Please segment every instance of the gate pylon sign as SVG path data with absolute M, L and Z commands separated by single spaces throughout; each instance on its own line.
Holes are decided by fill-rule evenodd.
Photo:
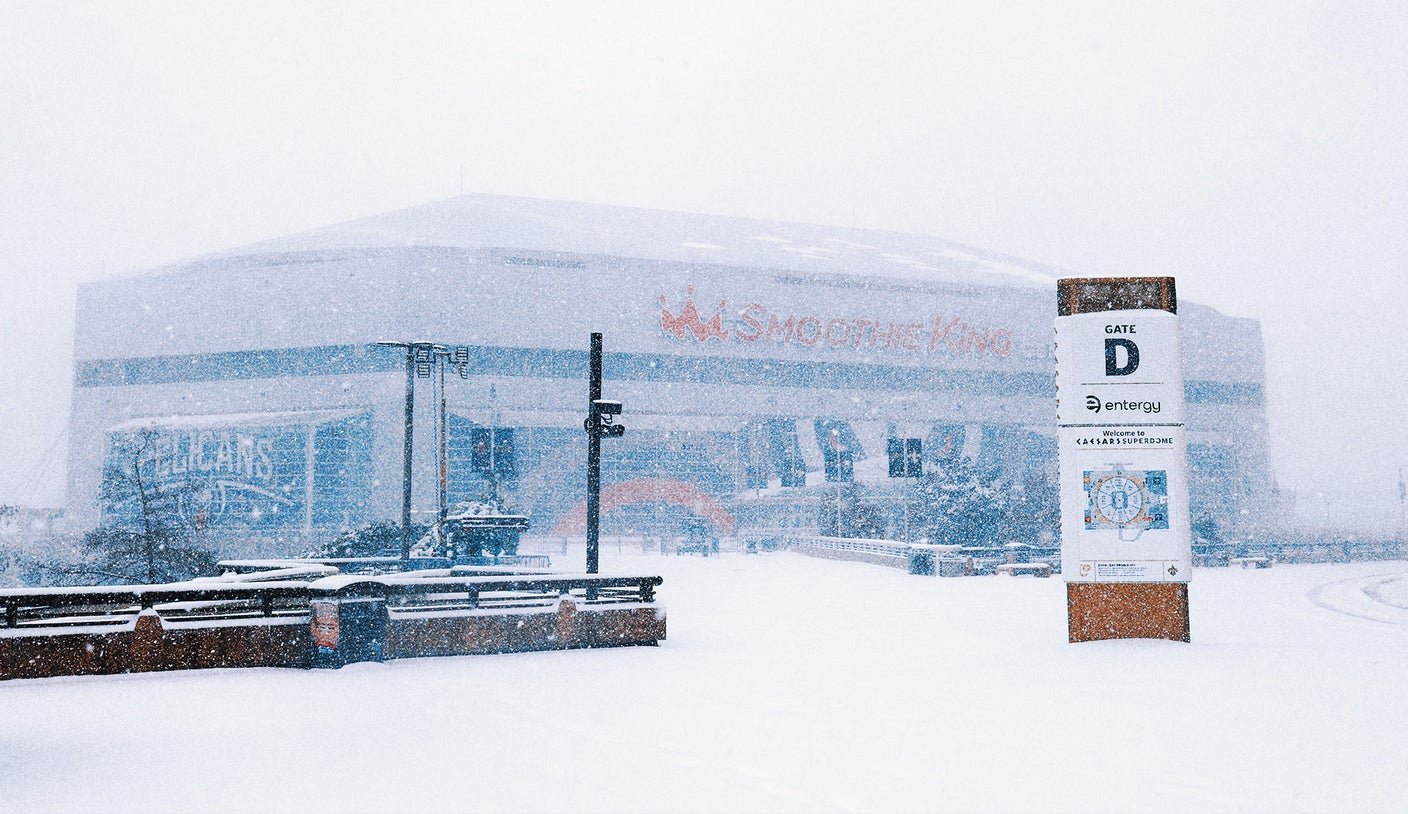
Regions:
M 1185 403 L 1175 285 L 1172 277 L 1076 278 L 1059 280 L 1055 341 L 1061 516 L 1062 569 L 1067 585 L 1069 642 L 1125 638 L 1153 638 L 1190 642 L 1188 581 L 1191 573 L 1191 541 L 1186 452 Z

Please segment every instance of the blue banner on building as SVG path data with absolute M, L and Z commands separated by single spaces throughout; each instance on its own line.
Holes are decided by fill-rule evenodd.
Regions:
M 102 493 L 105 522 L 134 527 L 143 523 L 143 513 L 164 523 L 188 524 L 195 529 L 243 529 L 271 531 L 301 527 L 344 528 L 364 523 L 370 470 L 370 417 L 366 414 L 319 421 L 315 417 L 258 424 L 247 419 L 222 426 L 218 418 L 206 419 L 201 426 L 153 426 L 118 430 L 110 433 Z

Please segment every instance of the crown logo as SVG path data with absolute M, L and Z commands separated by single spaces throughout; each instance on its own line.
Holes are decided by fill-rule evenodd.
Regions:
M 678 316 L 670 312 L 665 295 L 658 296 L 662 310 L 661 315 L 662 330 L 680 339 L 684 339 L 687 333 L 692 333 L 697 342 L 704 342 L 711 338 L 723 340 L 729 336 L 722 324 L 722 313 L 726 304 L 725 300 L 720 300 L 716 311 L 708 321 L 702 320 L 694 302 L 694 289 L 692 285 L 687 287 L 687 295 L 685 303 Z

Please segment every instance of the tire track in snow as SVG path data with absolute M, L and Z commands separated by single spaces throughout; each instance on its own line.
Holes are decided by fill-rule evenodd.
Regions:
M 1402 574 L 1379 580 L 1369 585 L 1365 586 L 1364 591 L 1370 598 L 1385 605 L 1403 610 L 1408 610 L 1408 601 L 1392 594 L 1397 594 L 1401 596 L 1408 596 L 1408 588 L 1404 588 L 1408 582 Z M 1391 585 L 1395 587 L 1390 595 L 1385 595 L 1385 588 Z
M 1385 590 L 1389 585 L 1396 586 L 1405 579 L 1405 574 L 1400 573 L 1358 576 L 1317 585 L 1307 592 L 1307 598 L 1318 607 L 1339 614 L 1378 623 L 1399 626 L 1408 624 L 1408 604 L 1398 599 Z

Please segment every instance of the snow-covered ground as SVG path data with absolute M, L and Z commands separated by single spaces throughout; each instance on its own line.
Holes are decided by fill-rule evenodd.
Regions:
M 1408 811 L 1408 562 L 1198 570 L 1192 586 L 1193 645 L 1149 640 L 1066 644 L 1063 584 L 1057 579 L 918 577 L 879 567 L 778 554 L 701 558 L 622 554 L 606 549 L 602 570 L 662 572 L 670 638 L 662 647 L 409 660 L 324 671 L 256 669 L 0 682 L 0 811 L 572 811 Z

